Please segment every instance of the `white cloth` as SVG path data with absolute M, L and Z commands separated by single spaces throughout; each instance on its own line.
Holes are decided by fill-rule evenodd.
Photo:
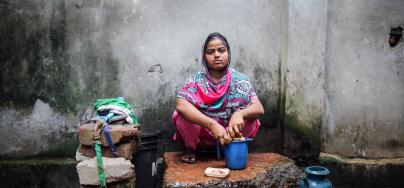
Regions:
M 114 113 L 118 113 L 117 112 L 121 113 L 120 115 L 124 114 L 125 116 L 126 114 L 126 121 L 129 123 L 133 123 L 133 120 L 131 116 L 130 115 L 131 111 L 129 109 L 125 108 L 115 105 L 102 105 L 104 106 L 100 106 L 97 110 L 98 111 L 113 110 Z

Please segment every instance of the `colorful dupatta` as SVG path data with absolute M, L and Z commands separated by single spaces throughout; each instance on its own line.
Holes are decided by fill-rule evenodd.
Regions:
M 215 84 L 208 71 L 204 62 L 203 61 L 204 70 L 198 72 L 189 78 L 187 80 L 183 87 L 178 91 L 177 96 L 178 98 L 182 98 L 188 101 L 198 108 L 204 114 L 222 123 L 227 126 L 229 119 L 234 112 L 244 108 L 251 104 L 251 98 L 257 95 L 256 94 L 251 84 L 245 75 L 230 68 L 227 68 L 225 76 L 221 79 L 219 83 Z

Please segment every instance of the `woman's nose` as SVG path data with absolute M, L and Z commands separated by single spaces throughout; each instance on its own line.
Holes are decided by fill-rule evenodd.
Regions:
M 220 57 L 220 53 L 217 51 L 215 51 L 214 56 L 215 57 Z

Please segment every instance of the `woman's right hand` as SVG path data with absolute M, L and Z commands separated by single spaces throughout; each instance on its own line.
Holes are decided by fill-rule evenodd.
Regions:
M 227 144 L 231 142 L 232 140 L 230 136 L 223 126 L 218 123 L 215 121 L 214 120 L 211 126 L 210 125 L 210 130 L 214 137 L 218 140 L 219 140 L 221 145 Z

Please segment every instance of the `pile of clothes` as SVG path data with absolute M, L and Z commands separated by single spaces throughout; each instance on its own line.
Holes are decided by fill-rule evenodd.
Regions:
M 135 116 L 131 105 L 125 102 L 121 96 L 117 98 L 97 99 L 94 105 L 94 117 L 79 128 L 78 133 L 80 144 L 76 153 L 76 160 L 80 162 L 77 166 L 77 170 L 79 175 L 81 185 L 98 186 L 105 187 L 107 183 L 131 182 L 134 181 L 134 168 L 131 162 L 132 156 L 140 144 L 139 125 L 138 120 Z

